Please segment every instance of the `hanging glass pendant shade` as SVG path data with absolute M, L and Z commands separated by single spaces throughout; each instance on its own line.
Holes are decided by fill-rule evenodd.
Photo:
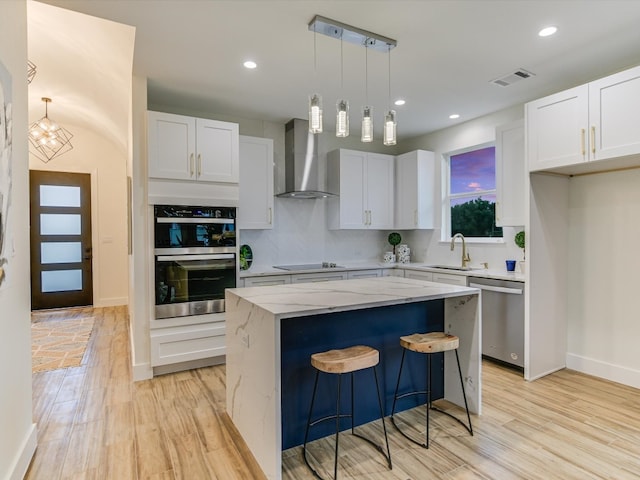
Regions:
M 397 127 L 396 118 L 396 113 L 394 110 L 390 110 L 385 114 L 384 127 L 384 133 L 383 144 L 388 146 L 392 145 L 396 145 L 397 140 L 396 137 L 396 125 Z
M 361 141 L 364 143 L 368 143 L 373 142 L 373 116 L 372 107 L 366 105 L 363 109 L 362 125 L 361 132 Z
M 344 100 L 339 100 L 336 105 L 337 112 L 336 121 L 336 137 L 345 137 L 349 136 L 349 105 L 348 101 Z
M 323 129 L 322 97 L 318 94 L 314 94 L 310 96 L 309 103 L 309 132 L 315 134 L 322 133 Z

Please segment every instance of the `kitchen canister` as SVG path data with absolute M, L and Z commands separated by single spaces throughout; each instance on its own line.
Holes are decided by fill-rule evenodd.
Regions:
M 410 263 L 410 255 L 408 254 L 404 254 L 406 255 L 399 255 L 398 258 L 398 262 L 404 264 Z
M 398 257 L 403 256 L 409 255 L 410 253 L 410 249 L 408 245 L 406 244 L 401 244 L 396 246 L 396 254 Z
M 384 253 L 383 258 L 384 263 L 395 263 L 396 261 L 396 256 L 392 251 L 388 251 Z

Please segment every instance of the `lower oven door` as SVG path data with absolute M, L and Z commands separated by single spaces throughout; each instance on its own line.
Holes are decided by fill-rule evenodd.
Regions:
M 155 261 L 155 291 L 156 319 L 224 312 L 225 308 L 225 288 L 236 288 L 236 263 L 235 254 L 222 254 L 188 255 L 157 255 Z

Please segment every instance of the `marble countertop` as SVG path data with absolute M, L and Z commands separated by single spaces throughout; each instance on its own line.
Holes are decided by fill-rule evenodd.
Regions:
M 352 262 L 337 262 L 342 268 L 327 268 L 300 270 L 283 270 L 272 267 L 259 267 L 240 272 L 240 278 L 255 277 L 275 275 L 282 275 L 314 273 L 321 273 L 361 270 L 384 269 L 396 268 L 423 271 L 436 272 L 502 280 L 507 280 L 525 282 L 525 275 L 519 272 L 508 272 L 504 269 L 489 269 L 479 268 L 471 270 L 462 271 L 453 269 L 436 268 L 427 263 L 405 263 L 363 262 L 364 263 Z
M 479 294 L 479 289 L 390 276 L 371 278 L 295 284 L 227 289 L 228 295 L 239 297 L 264 310 L 279 319 L 343 311 L 433 300 Z M 235 298 L 227 298 L 227 302 L 235 302 Z

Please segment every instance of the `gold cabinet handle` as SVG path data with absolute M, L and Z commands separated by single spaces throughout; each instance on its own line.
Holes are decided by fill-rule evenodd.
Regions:
M 414 210 L 414 226 L 418 226 L 418 209 Z
M 592 126 L 591 129 L 591 136 L 590 140 L 591 144 L 591 150 L 593 155 L 595 155 L 596 151 L 595 136 L 595 126 Z
M 190 176 L 193 176 L 194 172 L 194 155 L 192 152 L 190 155 L 189 166 L 190 164 Z
M 201 175 L 202 165 L 202 161 L 201 154 L 198 154 L 197 174 L 198 177 L 202 176 Z
M 272 213 L 272 209 L 270 206 L 268 209 L 268 224 L 271 225 L 272 223 L 272 218 L 273 220 Z
M 585 144 L 585 129 L 581 129 L 581 152 L 583 157 L 584 157 L 586 153 Z

